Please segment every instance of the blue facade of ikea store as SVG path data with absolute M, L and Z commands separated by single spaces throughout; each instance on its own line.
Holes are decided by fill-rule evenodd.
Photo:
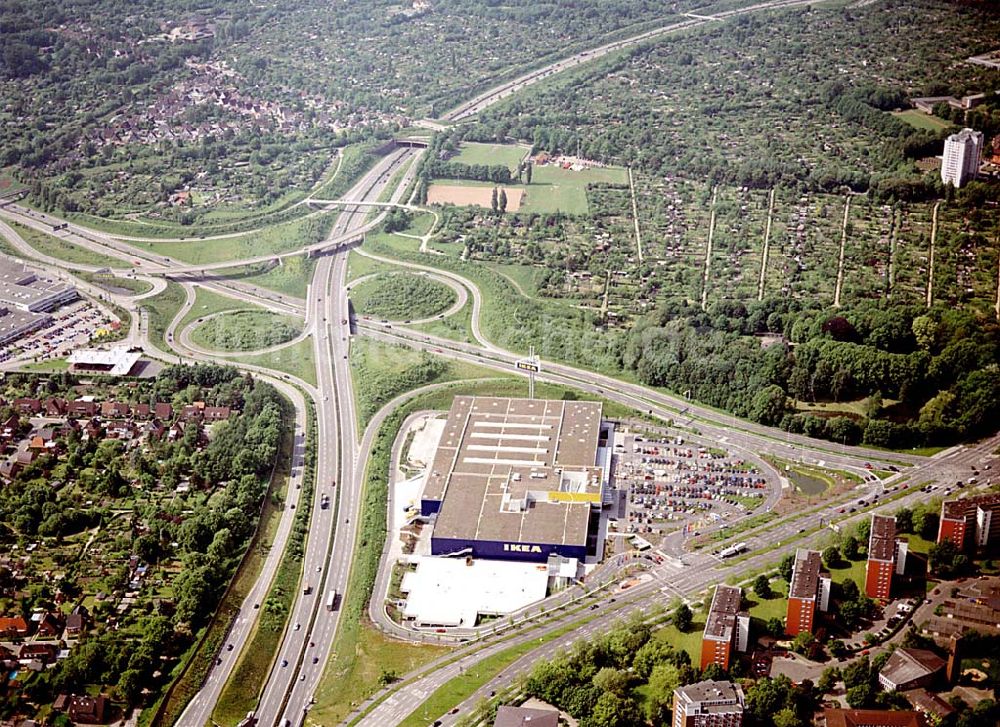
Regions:
M 441 505 L 441 501 L 432 499 L 421 499 L 421 516 L 428 517 L 439 512 Z
M 515 543 L 500 541 L 474 540 L 432 537 L 432 555 L 457 554 L 465 550 L 472 557 L 499 560 L 510 560 L 524 562 L 546 562 L 549 556 L 554 553 L 567 558 L 575 558 L 583 562 L 587 554 L 586 545 L 570 545 L 535 543 Z

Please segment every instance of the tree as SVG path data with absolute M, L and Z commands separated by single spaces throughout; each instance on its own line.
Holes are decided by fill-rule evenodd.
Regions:
M 501 188 L 499 192 L 497 206 L 497 211 L 502 214 L 506 213 L 507 209 L 508 202 L 507 195 L 505 189 Z
M 835 545 L 830 545 L 822 551 L 822 558 L 827 567 L 830 568 L 840 563 L 841 559 L 840 549 Z
M 593 684 L 599 689 L 604 692 L 609 692 L 615 694 L 620 697 L 624 697 L 628 696 L 631 680 L 627 672 L 608 667 L 604 667 L 597 672 L 593 679 Z
M 817 688 L 821 693 L 828 694 L 832 692 L 841 677 L 840 669 L 831 666 L 824 669 L 817 684 Z M 831 642 L 831 652 L 833 645 Z M 843 646 L 842 642 L 839 643 Z
M 846 696 L 846 700 L 849 706 L 854 709 L 863 709 L 869 704 L 873 696 L 873 690 L 870 684 L 864 683 L 847 689 Z
M 764 574 L 759 574 L 755 580 L 753 586 L 755 594 L 762 599 L 770 599 L 773 595 L 770 585 L 769 578 Z
M 803 727 L 804 723 L 795 712 L 792 708 L 786 707 L 776 713 L 773 717 L 773 721 L 774 727 Z
M 532 181 L 532 175 L 533 165 L 530 161 L 525 164 L 525 184 L 530 185 Z
M 959 552 L 951 541 L 946 540 L 940 543 L 932 544 L 928 552 L 928 563 L 931 571 L 943 578 L 948 578 L 958 574 L 964 569 L 968 561 L 967 556 Z
M 680 670 L 671 664 L 659 664 L 652 672 L 648 681 L 649 687 L 648 691 L 649 697 L 646 703 L 646 718 L 654 724 L 669 724 L 671 711 L 673 694 L 674 690 L 683 684 L 682 676 Z
M 778 424 L 785 413 L 787 406 L 787 396 L 785 392 L 780 386 L 773 384 L 759 391 L 752 399 L 749 412 L 750 418 L 759 423 L 771 426 Z
M 499 202 L 498 201 L 498 191 L 495 186 L 492 191 L 491 200 L 491 208 L 493 213 L 496 214 L 498 211 Z
M 777 617 L 770 617 L 765 624 L 765 629 L 768 634 L 776 638 L 780 638 L 784 633 L 784 624 L 781 618 Z
M 815 641 L 813 634 L 807 631 L 802 631 L 796 635 L 792 642 L 794 651 L 801 654 L 806 655 L 812 645 Z
M 778 569 L 781 576 L 787 583 L 791 582 L 794 567 L 795 557 L 793 554 L 787 554 L 782 560 Z
M 860 544 L 857 538 L 852 535 L 847 535 L 841 543 L 841 550 L 844 557 L 849 560 L 853 561 L 859 559 Z
M 623 698 L 611 692 L 605 692 L 598 699 L 590 715 L 580 721 L 581 727 L 637 727 L 644 722 L 642 715 L 636 702 L 630 698 Z
M 693 615 L 687 604 L 681 603 L 674 612 L 672 617 L 673 625 L 682 633 L 686 633 L 691 626 Z

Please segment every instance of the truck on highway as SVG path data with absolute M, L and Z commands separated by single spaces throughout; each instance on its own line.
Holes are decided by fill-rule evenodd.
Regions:
M 311 592 L 311 586 L 307 583 L 305 583 L 303 589 L 303 594 L 308 596 Z
M 747 550 L 747 545 L 745 542 L 741 542 L 723 549 L 719 554 L 719 558 L 728 558 L 739 554 Z
M 334 611 L 336 605 L 337 593 L 335 589 L 331 589 L 328 594 L 326 602 L 326 609 L 329 611 Z

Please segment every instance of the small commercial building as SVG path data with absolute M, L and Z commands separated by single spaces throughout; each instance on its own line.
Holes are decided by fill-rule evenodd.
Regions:
M 879 673 L 879 684 L 886 691 L 901 691 L 930 686 L 942 672 L 946 665 L 946 660 L 931 651 L 923 649 L 899 648 L 894 651 Z
M 600 403 L 580 401 L 557 401 L 461 396 L 453 401 L 425 483 L 421 503 L 421 515 L 433 519 L 431 554 L 545 563 L 552 554 L 582 561 L 589 555 L 598 555 L 598 525 L 608 492 L 607 453 L 613 427 L 602 420 Z
M 707 617 L 702 639 L 700 667 L 703 671 L 709 664 L 716 664 L 725 669 L 729 669 L 734 651 L 745 652 L 749 641 L 749 615 L 741 610 L 742 602 L 742 590 L 738 587 L 718 584 Z
M 127 376 L 132 372 L 141 357 L 140 353 L 131 351 L 124 345 L 107 350 L 95 349 L 81 349 L 72 353 L 68 359 L 71 372 L 77 373 L 98 374 L 114 376 Z
M 789 591 L 785 628 L 786 635 L 793 637 L 802 632 L 813 633 L 816 611 L 828 611 L 831 588 L 831 580 L 829 576 L 822 573 L 822 560 L 820 552 L 803 549 L 797 549 Z
M 743 691 L 739 685 L 728 681 L 704 681 L 676 688 L 673 694 L 673 727 L 742 727 L 745 702 Z

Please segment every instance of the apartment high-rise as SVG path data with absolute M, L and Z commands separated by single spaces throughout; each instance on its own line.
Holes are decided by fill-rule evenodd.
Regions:
M 1000 495 L 992 493 L 988 495 L 944 501 L 942 505 L 937 544 L 950 540 L 959 550 L 983 550 L 1000 540 Z
M 741 727 L 743 721 L 744 695 L 740 686 L 731 682 L 719 681 L 705 681 L 677 688 L 674 692 L 674 712 L 673 727 Z
M 981 164 L 984 139 L 982 133 L 966 128 L 960 132 L 950 135 L 945 142 L 941 171 L 941 178 L 943 183 L 950 183 L 957 188 L 977 177 L 979 168 Z
M 802 632 L 813 633 L 816 610 L 824 611 L 828 610 L 831 581 L 829 576 L 822 575 L 821 552 L 802 549 L 797 549 L 790 586 L 786 616 L 785 633 L 792 638 Z
M 893 576 L 897 569 L 897 556 L 896 525 L 894 516 L 872 515 L 866 569 L 865 592 L 870 598 L 886 600 L 890 598 Z
M 738 586 L 718 585 L 716 589 L 706 621 L 702 639 L 700 669 L 704 669 L 710 664 L 715 663 L 728 671 L 734 651 L 746 651 L 749 639 L 749 615 L 741 612 L 742 598 L 742 591 Z

